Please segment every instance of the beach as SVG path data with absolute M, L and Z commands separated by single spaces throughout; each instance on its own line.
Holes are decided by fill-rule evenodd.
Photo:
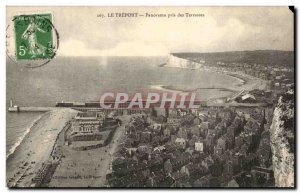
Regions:
M 170 92 L 197 92 L 197 93 L 201 92 L 216 91 L 220 91 L 224 93 L 228 93 L 222 96 L 216 97 L 210 97 L 209 101 L 214 102 L 212 101 L 217 101 L 220 99 L 224 99 L 233 96 L 238 93 L 242 91 L 250 91 L 254 89 L 266 89 L 266 81 L 246 74 L 237 72 L 223 71 L 213 68 L 206 67 L 205 71 L 215 72 L 221 74 L 231 77 L 239 81 L 237 82 L 239 83 L 229 86 L 223 87 L 217 86 L 197 87 L 197 85 L 190 86 L 184 85 L 152 85 L 151 88 L 154 89 Z M 199 68 L 198 71 L 203 71 L 203 69 Z M 172 68 L 176 68 L 178 67 L 174 67 Z
M 7 187 L 30 187 L 32 184 L 32 180 L 36 175 L 43 164 L 47 162 L 49 159 L 58 135 L 70 119 L 76 115 L 77 111 L 70 109 L 61 109 L 59 110 L 49 111 L 42 115 L 40 119 L 35 122 L 26 136 L 20 144 L 15 150 L 7 159 L 6 169 Z
M 61 152 L 63 156 L 59 164 L 52 177 L 49 187 L 105 187 L 106 178 L 106 174 L 110 172 L 110 165 L 112 161 L 112 155 L 116 152 L 119 145 L 123 140 L 125 136 L 125 125 L 131 120 L 129 115 L 117 117 L 122 120 L 122 125 L 116 129 L 114 135 L 110 144 L 106 146 L 99 148 L 83 151 L 75 150 L 67 146 L 62 147 Z

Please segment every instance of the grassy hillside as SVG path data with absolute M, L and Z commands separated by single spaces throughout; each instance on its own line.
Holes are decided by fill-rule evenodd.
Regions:
M 292 51 L 288 51 L 266 50 L 258 50 L 256 51 L 242 51 L 226 52 L 204 53 L 171 53 L 175 56 L 182 58 L 190 59 L 196 61 L 202 59 L 206 61 L 206 63 L 214 63 L 218 62 L 231 63 L 245 63 L 252 64 L 256 63 L 270 65 L 286 65 L 290 66 L 290 67 L 294 65 L 294 52 Z

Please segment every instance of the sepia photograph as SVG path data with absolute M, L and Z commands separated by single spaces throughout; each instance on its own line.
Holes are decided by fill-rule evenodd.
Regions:
M 6 40 L 5 50 L 6 66 L 6 142 L 6 185 L 8 189 L 27 188 L 93 188 L 186 189 L 236 189 L 251 188 L 272 189 L 277 188 L 296 189 L 296 155 L 295 78 L 296 72 L 295 47 L 295 7 L 289 6 L 114 6 L 6 6 L 6 22 L 5 26 Z

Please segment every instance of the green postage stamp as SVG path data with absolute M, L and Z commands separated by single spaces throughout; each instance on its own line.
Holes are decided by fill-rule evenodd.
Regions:
M 26 60 L 47 59 L 52 59 L 55 54 L 54 50 L 55 50 L 53 42 L 53 35 L 52 14 L 33 14 L 31 15 L 24 15 L 14 16 L 15 41 L 16 45 L 16 60 Z

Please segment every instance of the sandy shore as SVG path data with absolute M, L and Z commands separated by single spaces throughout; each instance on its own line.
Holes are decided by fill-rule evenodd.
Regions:
M 83 151 L 75 150 L 67 146 L 63 146 L 61 150 L 63 157 L 60 162 L 53 175 L 49 187 L 104 187 L 106 180 L 106 174 L 110 172 L 109 170 L 112 160 L 112 156 L 116 151 L 120 143 L 125 136 L 125 126 L 129 121 L 130 117 L 128 116 L 117 117 L 122 120 L 122 124 L 115 132 L 111 143 L 107 146 L 90 150 Z
M 222 88 L 210 87 L 193 87 L 173 85 L 152 85 L 152 87 L 151 88 L 159 90 L 180 92 L 194 92 L 203 90 L 216 89 L 222 91 L 227 91 L 233 93 L 227 96 L 228 97 L 233 96 L 234 94 L 239 92 L 242 91 L 250 91 L 254 89 L 266 89 L 266 81 L 246 74 L 242 73 L 226 71 L 225 72 L 223 71 L 210 68 L 206 68 L 205 71 L 208 71 L 220 73 L 225 75 L 230 76 L 240 81 L 239 82 L 239 83 L 232 86 Z M 211 100 L 215 100 L 222 99 L 225 97 L 211 97 L 210 101 Z M 201 70 L 203 69 L 199 69 L 197 70 Z
M 61 109 L 47 112 L 34 124 L 30 131 L 21 143 L 16 149 L 15 152 L 8 157 L 6 163 L 6 169 L 7 187 L 30 187 L 32 180 L 35 176 L 35 175 L 44 163 L 48 160 L 54 145 L 57 137 L 59 133 L 70 119 L 75 116 L 77 111 L 70 109 Z
M 244 82 L 245 83 L 239 86 L 243 89 L 243 90 L 247 90 L 249 91 L 255 89 L 266 89 L 267 85 L 267 81 L 247 74 L 232 72 L 226 72 L 226 76 L 227 75 L 240 79 L 242 79 Z M 238 86 L 240 85 L 236 85 Z

